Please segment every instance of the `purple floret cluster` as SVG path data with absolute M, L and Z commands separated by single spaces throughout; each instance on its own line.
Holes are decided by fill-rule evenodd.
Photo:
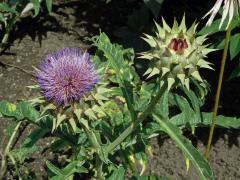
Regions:
M 49 54 L 42 64 L 39 65 L 37 73 L 37 77 L 39 84 L 44 96 L 49 100 L 54 102 L 59 105 L 63 104 L 65 106 L 69 105 L 70 103 L 78 100 L 86 93 L 97 83 L 98 79 L 97 73 L 94 69 L 93 65 L 90 61 L 90 56 L 88 52 L 84 52 L 80 49 L 74 48 L 64 48 L 53 53 Z

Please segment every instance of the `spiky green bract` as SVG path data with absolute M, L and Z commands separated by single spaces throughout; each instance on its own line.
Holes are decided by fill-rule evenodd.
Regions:
M 155 22 L 156 28 L 156 36 L 151 36 L 144 33 L 145 37 L 141 37 L 150 45 L 151 49 L 149 51 L 141 53 L 140 58 L 147 59 L 151 61 L 149 67 L 144 75 L 148 75 L 147 79 L 157 74 L 162 78 L 168 82 L 168 89 L 170 89 L 174 83 L 181 83 L 189 89 L 189 78 L 192 77 L 196 79 L 201 82 L 203 81 L 199 73 L 199 68 L 205 68 L 212 69 L 209 62 L 204 60 L 209 52 L 216 50 L 208 48 L 208 45 L 203 45 L 206 39 L 206 35 L 196 37 L 196 30 L 197 24 L 194 22 L 188 30 L 185 23 L 185 17 L 184 15 L 180 25 L 179 26 L 175 18 L 172 29 L 169 27 L 163 18 L 162 19 L 163 26 L 162 27 Z

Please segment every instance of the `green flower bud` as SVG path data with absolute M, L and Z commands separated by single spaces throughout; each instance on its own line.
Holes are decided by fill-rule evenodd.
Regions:
M 141 37 L 150 45 L 151 49 L 146 52 L 140 53 L 140 58 L 142 58 L 150 60 L 150 65 L 144 75 L 148 75 L 147 79 L 155 75 L 159 75 L 168 82 L 168 90 L 175 82 L 179 82 L 185 86 L 189 89 L 189 78 L 192 77 L 201 82 L 203 81 L 199 73 L 199 68 L 205 68 L 212 69 L 209 62 L 205 61 L 206 55 L 211 52 L 216 50 L 208 48 L 208 45 L 202 45 L 206 39 L 206 35 L 196 37 L 196 29 L 197 25 L 195 21 L 189 29 L 186 28 L 185 20 L 185 16 L 184 16 L 180 25 L 179 26 L 175 19 L 172 29 L 167 25 L 164 19 L 162 19 L 163 25 L 162 27 L 155 22 L 156 28 L 157 28 L 156 37 L 145 34 L 144 33 L 145 37 Z

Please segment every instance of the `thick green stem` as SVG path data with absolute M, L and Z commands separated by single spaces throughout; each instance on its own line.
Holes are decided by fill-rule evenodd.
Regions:
M 215 102 L 214 103 L 212 119 L 211 124 L 208 141 L 207 147 L 204 156 L 207 160 L 208 158 L 211 147 L 211 145 L 213 137 L 214 130 L 217 113 L 218 109 L 219 101 L 221 90 L 223 77 L 225 66 L 226 61 L 227 57 L 229 43 L 231 35 L 231 25 L 230 25 L 227 30 L 226 35 L 225 43 L 224 45 L 224 49 L 222 57 L 221 65 L 218 82 L 217 90 L 215 98 Z
M 139 117 L 139 118 L 134 121 L 128 128 L 124 130 L 122 134 L 112 142 L 107 148 L 107 152 L 110 152 L 116 148 L 119 144 L 123 142 L 125 138 L 129 136 L 136 127 L 150 114 L 154 108 L 154 107 L 159 101 L 159 100 L 167 89 L 167 83 L 164 83 L 160 90 L 158 92 L 156 96 L 152 98 L 150 103 L 146 109 Z

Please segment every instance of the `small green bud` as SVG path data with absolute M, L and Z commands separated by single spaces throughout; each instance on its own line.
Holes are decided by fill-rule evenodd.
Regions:
M 142 38 L 149 44 L 151 48 L 149 51 L 140 53 L 141 54 L 140 58 L 146 59 L 150 61 L 150 65 L 144 75 L 148 75 L 147 78 L 157 75 L 164 79 L 168 84 L 168 90 L 177 82 L 182 84 L 189 89 L 189 78 L 191 77 L 195 79 L 200 82 L 203 82 L 202 78 L 199 73 L 199 68 L 204 68 L 213 69 L 210 65 L 212 64 L 204 60 L 207 54 L 215 50 L 207 47 L 207 45 L 203 45 L 206 39 L 206 35 L 196 37 L 196 32 L 197 24 L 193 23 L 189 29 L 186 28 L 185 20 L 185 16 L 184 16 L 179 26 L 175 18 L 174 23 L 172 29 L 168 26 L 164 19 L 162 19 L 162 27 L 155 22 L 156 28 L 157 26 L 156 36 L 152 36 L 145 34 Z

